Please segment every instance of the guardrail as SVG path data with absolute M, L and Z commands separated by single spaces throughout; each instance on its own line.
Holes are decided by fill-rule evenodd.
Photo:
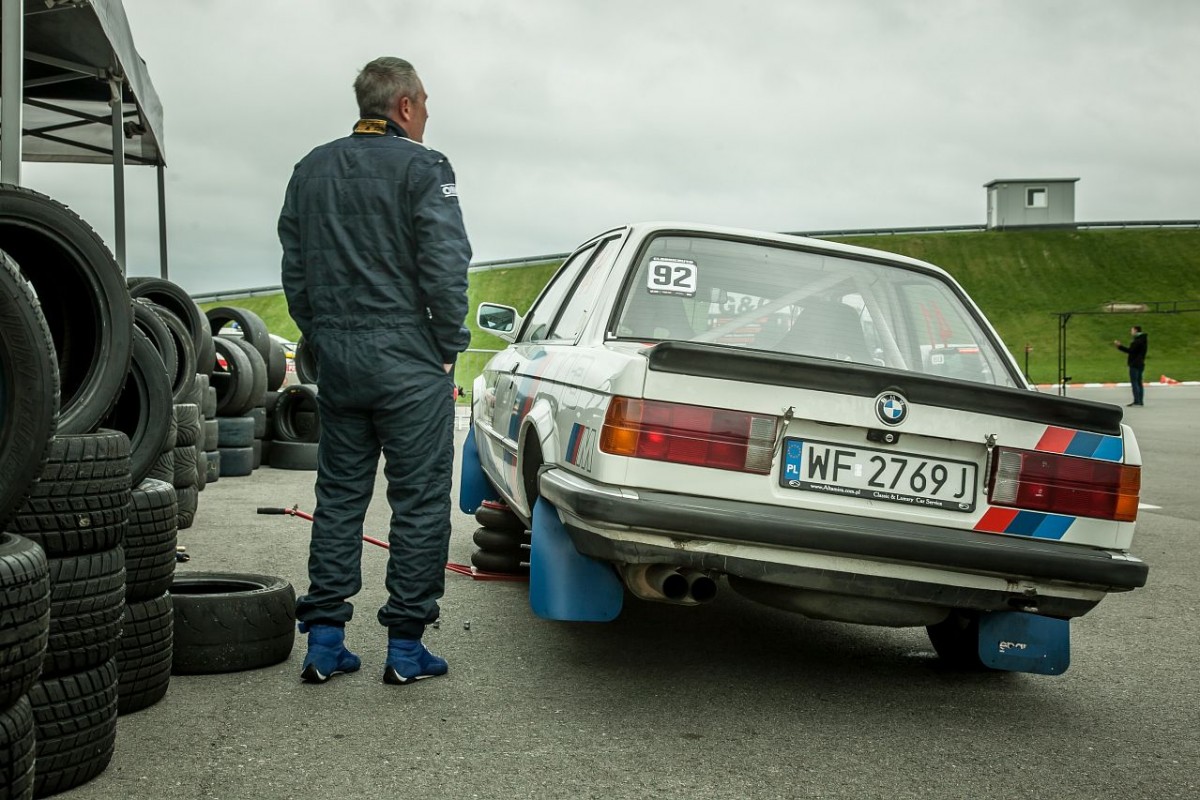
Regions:
M 1200 220 L 1130 220 L 1126 221 L 1112 221 L 1061 223 L 999 227 L 991 230 L 1049 230 L 1072 229 L 1076 230 L 1142 228 L 1200 228 Z M 834 229 L 784 233 L 789 235 L 819 238 L 933 233 L 980 232 L 989 230 L 985 225 L 970 225 L 928 226 L 857 229 Z M 570 252 L 485 261 L 470 265 L 468 272 L 472 273 L 505 268 L 529 267 L 564 260 Z M 192 298 L 199 303 L 238 299 L 282 293 L 282 285 L 192 294 Z

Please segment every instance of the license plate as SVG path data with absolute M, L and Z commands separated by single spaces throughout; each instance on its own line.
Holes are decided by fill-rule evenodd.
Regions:
M 970 513 L 975 508 L 977 465 L 971 462 L 934 458 L 916 454 L 849 446 L 844 444 L 787 438 L 783 446 L 783 462 L 779 480 L 782 487 L 856 497 L 865 499 Z

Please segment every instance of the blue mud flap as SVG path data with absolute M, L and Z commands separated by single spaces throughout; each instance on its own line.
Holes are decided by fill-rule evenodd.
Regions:
M 499 496 L 485 474 L 482 468 L 474 435 L 474 425 L 469 430 L 463 446 L 459 488 L 459 508 L 464 513 L 473 515 L 484 500 L 499 501 Z
M 993 669 L 1051 675 L 1063 674 L 1070 664 L 1069 621 L 1022 612 L 992 612 L 980 614 L 978 646 L 980 659 L 984 665 Z
M 530 605 L 536 615 L 545 619 L 565 621 L 607 622 L 617 618 L 623 605 L 624 587 L 612 566 L 579 553 L 562 523 L 554 506 L 540 497 L 534 505 L 530 560 Z

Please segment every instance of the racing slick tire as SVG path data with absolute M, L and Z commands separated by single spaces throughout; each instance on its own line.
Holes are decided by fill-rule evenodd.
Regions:
M 200 395 L 201 382 L 199 378 L 204 377 L 203 386 L 207 387 L 207 373 L 202 376 L 198 374 L 197 359 L 194 342 L 186 326 L 178 316 L 165 307 L 157 304 L 151 305 L 169 331 L 176 348 L 177 364 L 175 372 L 171 377 L 173 399 L 175 403 L 192 403 L 198 405 L 203 401 Z
M 226 448 L 233 447 L 244 447 L 251 446 L 254 439 L 254 430 L 255 422 L 253 418 L 248 416 L 239 416 L 235 417 L 217 417 L 218 432 L 218 447 Z
M 145 297 L 170 312 L 182 323 L 192 340 L 197 366 L 195 371 L 199 373 L 211 373 L 215 365 L 215 356 L 208 323 L 199 307 L 180 286 L 162 278 L 144 277 L 132 277 L 127 279 L 128 292 L 133 297 Z
M 320 428 L 317 401 L 318 387 L 311 384 L 299 384 L 286 387 L 278 393 L 273 416 L 275 441 L 316 443 L 320 439 Z
M 263 320 L 255 313 L 244 308 L 222 306 L 204 311 L 212 336 L 219 336 L 221 329 L 231 322 L 237 324 L 242 333 L 241 340 L 251 345 L 259 354 L 265 366 L 271 362 L 271 347 L 274 343 Z
M 301 384 L 318 384 L 319 365 L 316 351 L 305 339 L 303 335 L 298 340 L 294 353 L 294 364 L 297 377 Z
M 279 577 L 251 574 L 212 572 L 176 572 L 171 591 L 174 607 L 174 633 L 173 674 L 207 674 L 233 672 L 269 666 L 286 660 L 291 652 L 295 637 L 295 593 L 290 583 Z
M 252 445 L 243 447 L 222 447 L 217 451 L 219 455 L 219 476 L 224 477 L 241 477 L 251 475 L 253 471 L 253 459 L 254 455 Z
M 249 356 L 234 340 L 226 337 L 213 337 L 214 349 L 225 361 L 225 368 L 215 367 L 210 377 L 210 386 L 215 387 L 217 391 L 217 416 L 238 417 L 254 406 L 258 400 L 252 395 L 255 384 L 254 368 Z
M 270 464 L 273 468 L 291 470 L 316 470 L 318 458 L 318 443 L 284 441 L 276 440 L 270 446 Z

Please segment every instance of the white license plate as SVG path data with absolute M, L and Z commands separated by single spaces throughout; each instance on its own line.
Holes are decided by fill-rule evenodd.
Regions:
M 784 441 L 780 486 L 790 488 L 969 513 L 975 509 L 977 465 L 971 462 L 934 458 L 916 454 L 849 446 L 844 444 L 788 438 Z

